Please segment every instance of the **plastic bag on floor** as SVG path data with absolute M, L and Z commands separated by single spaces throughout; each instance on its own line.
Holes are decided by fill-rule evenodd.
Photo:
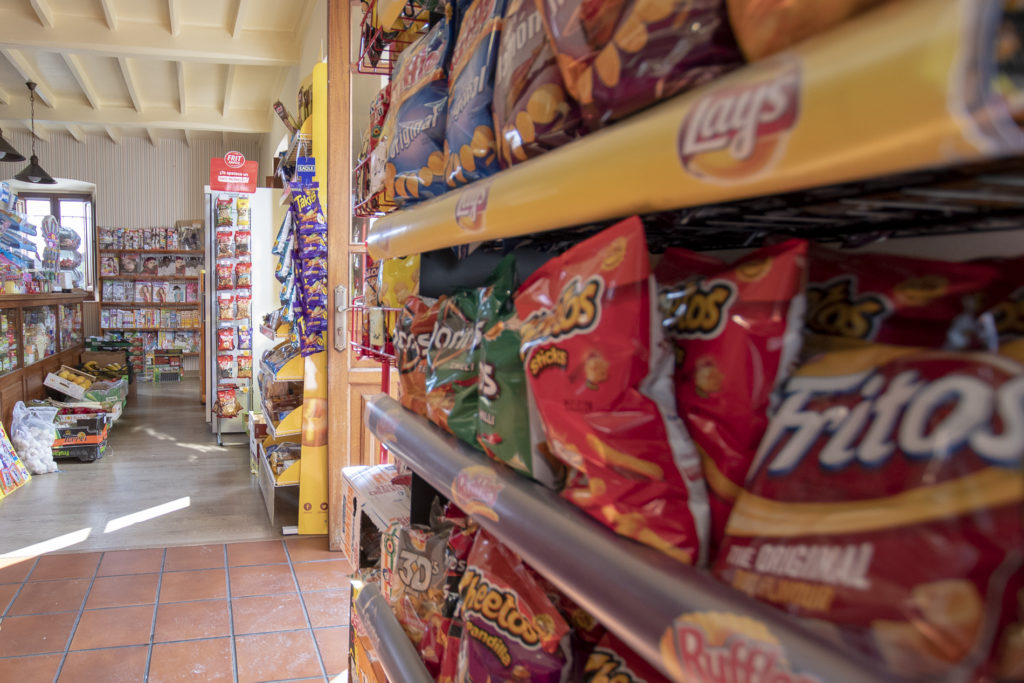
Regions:
M 54 421 L 59 409 L 48 407 L 28 407 L 20 400 L 13 409 L 11 437 L 13 445 L 20 458 L 32 474 L 39 474 L 58 471 L 52 453 L 52 446 L 56 436 Z

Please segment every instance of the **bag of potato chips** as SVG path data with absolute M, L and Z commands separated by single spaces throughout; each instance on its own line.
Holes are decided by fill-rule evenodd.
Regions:
M 453 54 L 449 80 L 449 104 L 445 138 L 445 178 L 449 187 L 457 187 L 497 172 L 499 168 L 495 144 L 494 120 L 491 111 L 491 104 L 499 40 L 502 34 L 502 21 L 506 0 L 463 0 L 460 10 L 460 28 Z
M 380 305 L 389 308 L 400 308 L 408 297 L 419 294 L 420 254 L 407 257 L 383 259 L 380 261 L 378 294 Z
M 713 548 L 721 538 L 735 497 L 742 486 L 768 422 L 768 410 L 772 394 L 796 361 L 802 341 L 807 243 L 802 240 L 793 240 L 760 249 L 729 266 L 714 258 L 681 249 L 668 249 L 655 273 L 659 284 L 659 301 L 666 336 L 674 343 L 676 354 L 675 387 L 678 412 L 701 454 L 709 496 Z
M 426 415 L 426 352 L 430 342 L 440 305 L 437 300 L 416 296 L 407 298 L 403 309 L 398 316 L 394 342 L 396 354 L 396 365 L 399 375 L 399 400 L 404 407 L 420 415 Z
M 585 121 L 591 131 L 691 88 L 710 81 L 742 63 L 727 19 L 724 0 L 582 0 L 578 2 L 561 0 L 545 0 L 538 3 L 567 89 L 579 103 Z
M 634 216 L 578 244 L 538 269 L 517 293 L 515 303 L 521 321 L 522 353 L 528 381 L 553 455 L 573 469 L 562 495 L 616 532 L 653 546 L 686 563 L 700 563 L 706 558 L 709 512 L 699 456 L 676 412 L 671 373 L 672 359 L 664 342 L 643 226 Z
M 590 682 L 601 681 L 629 683 L 667 683 L 668 680 L 649 663 L 610 632 L 606 632 L 588 657 L 584 666 L 583 681 Z
M 867 655 L 880 658 L 897 674 L 933 680 L 994 680 L 1010 652 L 1021 655 L 1019 599 L 1005 599 L 1022 567 L 1024 526 L 1024 341 L 1005 345 L 1000 353 L 935 351 L 879 344 L 818 355 L 799 368 L 785 384 L 783 395 L 732 512 L 714 572 L 737 589 L 800 616 L 835 624 L 837 636 Z M 1009 624 L 1016 621 L 1017 636 L 1012 638 Z

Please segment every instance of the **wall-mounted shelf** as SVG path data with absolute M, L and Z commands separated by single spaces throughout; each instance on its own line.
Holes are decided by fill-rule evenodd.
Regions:
M 183 250 L 161 249 L 149 249 L 139 248 L 137 249 L 102 249 L 98 250 L 100 254 L 113 254 L 136 253 L 150 255 L 184 255 L 203 256 L 204 250 Z
M 103 306 L 120 307 L 120 308 L 131 307 L 181 308 L 194 308 L 198 306 L 200 302 L 165 302 L 161 303 L 153 302 L 127 302 L 103 301 L 99 303 Z

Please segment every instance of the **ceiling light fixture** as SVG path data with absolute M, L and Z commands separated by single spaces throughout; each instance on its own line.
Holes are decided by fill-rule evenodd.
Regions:
M 38 158 L 35 153 L 35 143 L 36 139 L 34 127 L 34 95 L 36 83 L 29 81 L 25 83 L 30 92 L 31 110 L 31 125 L 32 141 L 31 143 L 32 151 L 29 165 L 14 177 L 16 179 L 25 182 L 36 184 L 54 184 L 57 182 L 38 164 Z
M 16 150 L 14 148 L 10 143 L 3 138 L 2 131 L 0 129 L 0 162 L 18 162 L 25 161 L 25 157 Z

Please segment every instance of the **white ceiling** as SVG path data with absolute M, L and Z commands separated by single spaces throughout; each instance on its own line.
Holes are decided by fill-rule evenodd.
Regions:
M 66 130 L 82 142 L 88 135 L 104 135 L 116 141 L 123 135 L 186 138 L 214 133 L 262 134 L 271 130 L 272 104 L 278 97 L 290 69 L 298 64 L 302 40 L 317 0 L 0 0 L 0 127 L 29 129 L 30 112 L 27 79 L 36 82 L 36 135 L 45 140 L 51 131 Z M 291 112 L 295 102 L 285 101 Z

